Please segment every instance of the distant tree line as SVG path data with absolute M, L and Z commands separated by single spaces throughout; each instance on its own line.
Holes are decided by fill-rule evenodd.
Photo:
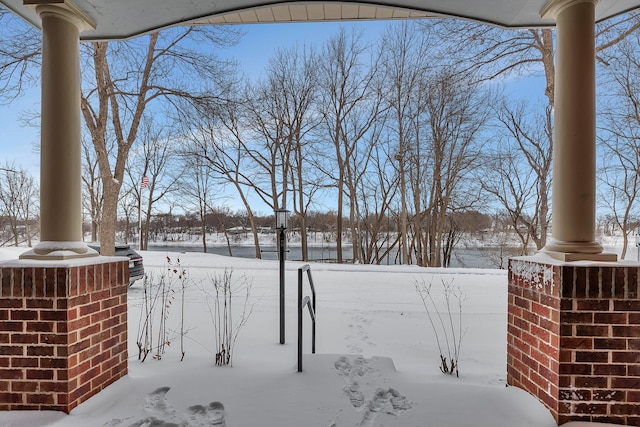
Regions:
M 195 238 L 202 236 L 202 222 L 196 213 L 184 213 L 174 214 L 170 212 L 153 214 L 148 224 L 149 230 L 143 230 L 143 234 L 149 236 L 149 241 L 159 243 L 187 241 L 193 243 Z M 450 217 L 446 246 L 446 266 L 450 263 L 455 245 L 463 235 L 480 236 L 491 236 L 495 230 L 503 231 L 509 228 L 498 218 L 475 211 L 454 213 Z M 247 237 L 252 233 L 246 213 L 242 211 L 233 212 L 228 209 L 219 209 L 208 213 L 205 219 L 205 238 L 204 249 L 206 253 L 206 235 L 223 235 L 227 240 L 235 242 L 241 237 Z M 307 229 L 302 229 L 302 224 L 297 217 L 291 218 L 287 232 L 291 235 L 300 236 L 305 233 L 321 234 L 327 243 L 335 243 L 339 240 L 337 232 L 337 218 L 335 212 L 324 213 L 309 212 L 305 222 Z M 138 245 L 140 231 L 137 223 L 132 223 L 121 217 L 117 223 L 116 233 L 118 241 Z M 385 218 L 379 232 L 386 236 L 385 242 L 396 239 L 400 228 L 400 221 L 397 216 Z M 267 215 L 256 214 L 254 218 L 259 234 L 276 233 L 274 214 Z M 368 255 L 369 263 L 380 263 L 389 255 L 396 258 L 395 251 L 391 253 L 385 245 L 380 245 L 378 250 Z M 344 237 L 351 244 L 351 233 L 356 229 L 348 218 L 344 218 Z M 377 218 L 371 218 L 360 223 L 367 227 L 371 227 Z M 91 231 L 88 222 L 85 226 L 86 235 Z
M 213 229 L 225 230 L 234 221 L 249 229 L 260 258 L 259 232 L 268 218 L 255 212 L 255 199 L 270 210 L 288 208 L 300 236 L 303 260 L 308 259 L 308 230 L 318 229 L 317 212 L 330 212 L 332 223 L 320 223 L 336 231 L 338 261 L 342 261 L 343 237 L 349 235 L 355 262 L 376 263 L 391 251 L 401 263 L 425 266 L 447 266 L 462 234 L 492 218 L 487 227 L 503 222 L 518 242 L 517 256 L 544 247 L 551 225 L 551 180 L 554 90 L 554 34 L 552 29 L 510 30 L 453 19 L 394 21 L 374 40 L 347 24 L 320 45 L 297 45 L 277 50 L 258 79 L 244 77 L 234 62 L 222 58 L 220 50 L 230 48 L 243 36 L 232 26 L 176 27 L 127 41 L 82 43 L 84 142 L 84 209 L 90 224 L 91 239 L 110 249 L 117 239 L 132 240 L 134 230 L 142 229 L 143 249 L 163 231 L 162 219 L 177 218 L 191 231 L 197 229 L 206 252 L 206 234 Z M 598 83 L 601 95 L 598 111 L 599 187 L 603 213 L 625 235 L 624 250 L 640 216 L 636 200 L 640 182 L 640 156 L 637 142 L 640 83 L 640 15 L 631 12 L 597 25 Z M 6 101 L 18 96 L 38 69 L 40 46 L 28 44 L 24 32 L 35 31 L 0 9 L 0 88 Z M 510 78 L 544 76 L 539 94 L 514 95 Z M 242 204 L 242 215 L 231 214 L 223 208 L 230 197 Z

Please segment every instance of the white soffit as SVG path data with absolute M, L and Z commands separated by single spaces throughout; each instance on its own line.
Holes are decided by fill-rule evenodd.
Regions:
M 298 22 L 314 22 L 323 21 L 393 19 L 424 18 L 435 15 L 427 12 L 379 6 L 362 5 L 349 3 L 345 4 L 330 3 L 322 4 L 297 4 L 293 3 L 252 9 L 239 13 L 222 14 L 194 21 L 195 24 L 240 24 Z
M 552 26 L 553 21 L 539 17 L 548 0 L 387 0 L 383 3 L 348 1 L 290 1 L 222 0 L 72 0 L 74 4 L 97 24 L 95 29 L 81 32 L 82 40 L 104 40 L 129 38 L 173 25 L 196 24 L 242 24 L 288 22 L 423 18 L 430 16 L 453 16 L 491 23 L 502 26 L 518 28 Z M 599 21 L 640 7 L 640 0 L 600 0 L 596 8 L 596 17 Z M 34 25 L 40 28 L 40 21 L 33 6 L 25 6 L 22 0 L 0 0 L 1 4 Z M 27 0 L 31 3 L 46 3 L 51 4 L 69 2 L 69 0 Z

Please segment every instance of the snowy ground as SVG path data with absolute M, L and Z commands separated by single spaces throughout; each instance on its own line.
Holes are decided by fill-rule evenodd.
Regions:
M 174 284 L 176 298 L 171 306 L 167 321 L 171 343 L 160 361 L 149 357 L 143 364 L 138 359 L 137 339 L 143 300 L 143 286 L 139 282 L 129 289 L 129 375 L 66 415 L 54 412 L 0 412 L 0 427 L 85 426 L 349 427 L 400 426 L 431 427 L 555 427 L 555 421 L 540 402 L 517 388 L 506 387 L 506 319 L 507 279 L 505 270 L 448 270 L 398 266 L 368 266 L 312 264 L 311 268 L 318 295 L 318 355 L 310 356 L 310 334 L 306 327 L 304 373 L 296 373 L 297 341 L 296 290 L 298 263 L 286 262 L 286 345 L 278 344 L 278 263 L 194 253 L 143 252 L 146 269 L 157 277 L 168 270 L 167 255 L 173 263 L 179 258 L 188 278 L 185 294 L 185 359 L 180 363 L 179 326 L 181 313 L 179 284 Z M 213 330 L 210 313 L 211 301 L 205 297 L 210 277 L 220 274 L 230 268 L 237 283 L 252 283 L 250 302 L 254 308 L 246 325 L 240 331 L 231 367 L 214 367 Z M 432 294 L 441 302 L 441 280 L 459 287 L 466 297 L 462 307 L 462 323 L 467 331 L 462 341 L 459 378 L 440 373 L 438 347 L 425 310 L 415 288 L 416 281 L 434 284 Z M 0 248 L 0 259 L 16 259 L 21 250 Z M 575 427 L 586 423 L 571 423 Z

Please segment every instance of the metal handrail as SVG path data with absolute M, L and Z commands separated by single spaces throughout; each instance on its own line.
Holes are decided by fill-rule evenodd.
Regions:
M 312 323 L 312 353 L 315 354 L 316 330 L 316 294 L 311 273 L 310 267 L 308 264 L 298 269 L 298 372 L 302 372 L 302 354 L 303 322 L 303 317 L 302 313 L 305 306 L 308 308 Z M 307 296 L 303 298 L 303 293 L 302 288 L 304 271 L 307 273 L 309 284 L 311 289 L 312 297 Z

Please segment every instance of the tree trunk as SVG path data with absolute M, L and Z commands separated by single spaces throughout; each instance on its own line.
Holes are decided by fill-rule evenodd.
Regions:
M 113 182 L 113 180 L 105 180 L 104 185 L 104 199 L 102 219 L 102 227 L 100 243 L 101 250 L 100 251 L 101 255 L 106 256 L 113 256 L 115 253 L 115 234 L 117 219 L 117 205 L 120 186 Z
M 336 224 L 336 237 L 337 263 L 343 263 L 342 248 L 343 221 L 343 197 L 344 177 L 341 167 L 339 172 L 338 193 L 337 213 Z
M 207 232 L 206 225 L 206 214 L 202 216 L 201 217 L 201 233 L 203 248 L 203 253 L 207 253 L 207 245 L 206 236 Z
M 628 235 L 628 231 L 625 229 L 623 229 L 623 244 L 622 251 L 620 257 L 621 260 L 624 260 L 625 258 L 628 246 L 628 240 L 629 242 Z
M 97 221 L 96 221 L 92 219 L 91 224 L 91 240 L 92 242 L 96 242 L 98 241 L 99 227 Z

